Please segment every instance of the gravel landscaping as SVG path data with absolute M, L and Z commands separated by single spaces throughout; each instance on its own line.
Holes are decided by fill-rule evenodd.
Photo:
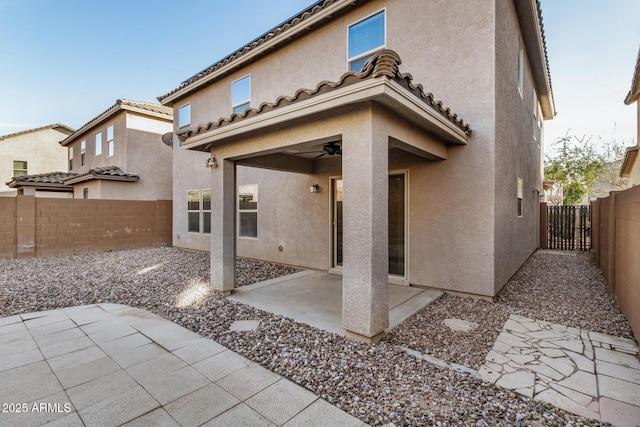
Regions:
M 212 339 L 311 390 L 321 397 L 370 424 L 417 425 L 600 425 L 551 406 L 496 387 L 465 374 L 438 367 L 413 357 L 398 348 L 399 344 L 474 368 L 489 349 L 509 312 L 532 317 L 629 337 L 628 325 L 606 293 L 600 296 L 601 278 L 592 270 L 579 276 L 579 269 L 592 268 L 586 258 L 536 254 L 512 280 L 496 303 L 446 296 L 401 325 L 383 342 L 374 346 L 353 342 L 330 333 L 217 296 L 208 288 L 209 254 L 171 248 L 157 248 L 62 257 L 19 260 L 0 260 L 0 316 L 99 302 L 120 303 L 146 309 Z M 239 263 L 238 282 L 248 284 L 262 267 L 269 277 L 291 273 L 290 267 L 245 260 Z M 451 332 L 440 319 L 456 317 L 478 323 L 478 328 L 468 334 Z M 257 331 L 231 332 L 228 328 L 234 320 L 260 319 L 261 323 Z M 571 283 L 574 277 L 582 277 L 592 285 L 575 290 Z
M 613 297 L 609 296 L 603 275 L 590 261 L 588 253 L 571 253 L 565 254 L 538 252 L 515 274 L 499 295 L 495 303 L 450 295 L 446 295 L 397 327 L 385 338 L 387 342 L 407 347 L 443 360 L 449 363 L 457 363 L 477 370 L 482 364 L 509 315 L 513 314 L 626 338 L 634 339 L 630 325 Z M 442 323 L 449 318 L 457 318 L 476 323 L 478 327 L 470 332 L 453 331 Z

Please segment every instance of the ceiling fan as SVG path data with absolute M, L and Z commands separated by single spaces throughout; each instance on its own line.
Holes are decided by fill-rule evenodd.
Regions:
M 313 151 L 297 153 L 299 154 L 322 153 L 315 157 L 313 159 L 317 159 L 327 155 L 332 156 L 336 155 L 341 156 L 342 152 L 341 146 L 334 142 L 329 142 L 322 147 L 322 151 Z

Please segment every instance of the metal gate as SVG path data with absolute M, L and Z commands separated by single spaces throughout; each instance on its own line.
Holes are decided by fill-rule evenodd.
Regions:
M 591 243 L 591 231 L 590 210 L 590 206 L 547 206 L 547 223 L 548 249 L 586 251 L 590 249 Z

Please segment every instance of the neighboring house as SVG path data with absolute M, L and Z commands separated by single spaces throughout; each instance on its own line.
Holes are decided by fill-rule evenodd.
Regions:
M 26 194 L 35 189 L 41 190 L 46 189 L 62 192 L 67 191 L 76 198 L 134 200 L 170 200 L 172 196 L 172 148 L 162 141 L 163 134 L 172 132 L 173 110 L 157 104 L 120 99 L 108 109 L 59 142 L 61 146 L 66 147 L 65 168 L 66 172 L 52 172 L 45 174 L 23 176 L 12 180 L 9 185 Z
M 343 274 L 343 325 L 350 336 L 370 341 L 380 336 L 388 324 L 387 282 L 429 287 L 492 299 L 539 245 L 539 205 L 544 196 L 542 179 L 543 121 L 555 115 L 539 1 L 517 0 L 427 2 L 420 0 L 323 0 L 182 83 L 179 87 L 157 99 L 174 109 L 174 246 L 211 250 L 211 286 L 224 295 L 233 291 L 236 254 Z
M 640 102 L 638 102 L 640 95 L 640 49 L 639 49 L 633 76 L 631 87 L 624 101 L 626 105 L 636 104 L 637 114 L 636 122 L 637 124 L 636 146 L 627 148 L 620 172 L 620 176 L 624 178 L 629 178 L 632 186 L 640 185 L 640 161 L 637 160 L 640 137 Z
M 39 174 L 53 170 L 66 170 L 67 160 L 67 151 L 59 145 L 59 141 L 73 133 L 74 129 L 58 123 L 6 135 L 0 137 L 0 185 L 0 196 L 16 196 L 17 190 L 5 184 L 14 177 L 20 177 L 28 175 Z

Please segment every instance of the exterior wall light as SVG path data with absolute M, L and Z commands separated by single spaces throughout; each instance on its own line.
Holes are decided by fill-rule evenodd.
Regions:
M 319 191 L 319 185 L 317 184 L 313 184 L 310 188 L 310 192 L 313 193 L 318 193 Z

